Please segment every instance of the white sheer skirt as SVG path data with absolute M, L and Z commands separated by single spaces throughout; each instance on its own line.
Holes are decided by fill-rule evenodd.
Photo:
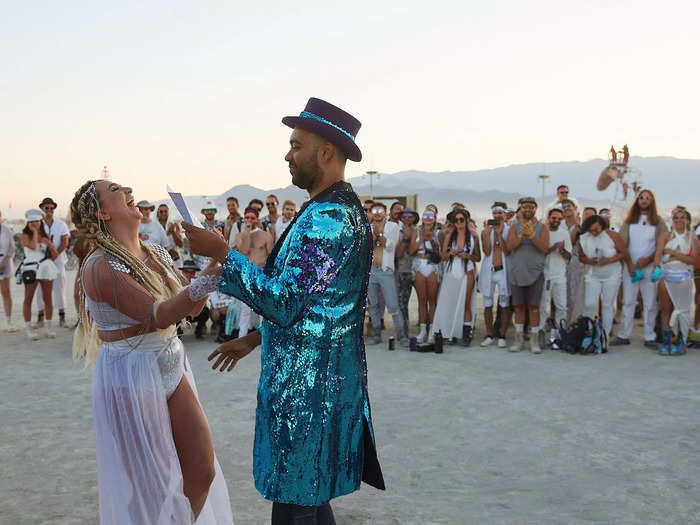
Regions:
M 156 333 L 112 343 L 104 343 L 98 352 L 93 379 L 93 408 L 98 477 L 99 519 L 101 525 L 138 525 L 187 524 L 194 523 L 193 513 L 183 490 L 183 478 L 172 434 L 165 390 L 157 357 L 163 350 L 183 352 L 181 340 L 175 338 L 165 342 Z M 216 455 L 214 459 L 216 473 L 205 504 L 196 523 L 204 525 L 233 524 L 228 491 Z M 182 369 L 194 392 L 198 396 L 194 379 L 188 362 L 185 356 Z
M 456 258 L 451 265 L 446 267 L 440 287 L 433 322 L 431 326 L 431 333 L 436 334 L 439 330 L 444 338 L 461 338 L 463 328 L 468 279 L 462 260 Z M 474 300 L 476 294 L 472 293 L 472 320 L 474 317 Z

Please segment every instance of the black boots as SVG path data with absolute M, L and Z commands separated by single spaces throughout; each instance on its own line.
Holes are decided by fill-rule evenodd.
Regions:
M 463 325 L 462 341 L 462 345 L 466 347 L 470 346 L 472 339 L 472 326 L 468 325 Z

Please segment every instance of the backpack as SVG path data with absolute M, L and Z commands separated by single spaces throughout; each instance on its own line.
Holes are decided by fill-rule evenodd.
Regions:
M 607 353 L 607 337 L 598 319 L 594 319 L 584 316 L 580 316 L 576 321 L 569 326 L 563 320 L 557 330 L 559 337 L 555 339 L 554 343 L 563 351 L 573 354 L 598 354 Z M 554 325 L 554 320 L 550 318 L 550 322 Z

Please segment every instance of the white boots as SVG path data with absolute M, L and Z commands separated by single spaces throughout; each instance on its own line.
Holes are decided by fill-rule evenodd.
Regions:
M 56 333 L 53 329 L 52 322 L 52 320 L 47 320 L 45 321 L 46 325 L 46 334 L 47 338 L 51 338 L 52 339 L 56 337 Z
M 40 337 L 38 333 L 33 327 L 31 323 L 25 323 L 25 327 L 27 336 L 30 340 L 35 341 L 39 339 L 40 339 Z
M 26 333 L 28 338 L 33 341 L 39 340 L 41 337 L 37 330 L 33 327 L 31 323 L 25 323 Z M 52 339 L 56 337 L 56 333 L 53 329 L 52 320 L 47 320 L 43 323 L 46 328 L 46 337 Z
M 18 332 L 18 327 L 14 326 L 10 318 L 6 318 L 4 323 L 3 326 L 3 331 L 11 333 Z

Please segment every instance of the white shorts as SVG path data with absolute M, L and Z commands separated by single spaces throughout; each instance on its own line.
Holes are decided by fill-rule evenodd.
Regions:
M 440 265 L 431 263 L 426 259 L 416 257 L 413 262 L 412 267 L 414 274 L 414 276 L 419 273 L 425 277 L 429 277 L 432 273 L 436 273 L 439 278 Z
M 510 295 L 508 292 L 507 274 L 505 270 L 501 270 L 497 271 L 492 271 L 491 278 L 490 289 L 488 294 L 482 292 L 483 307 L 493 307 L 494 303 L 495 288 L 498 286 L 499 295 L 498 296 L 498 304 L 503 308 L 510 306 Z

